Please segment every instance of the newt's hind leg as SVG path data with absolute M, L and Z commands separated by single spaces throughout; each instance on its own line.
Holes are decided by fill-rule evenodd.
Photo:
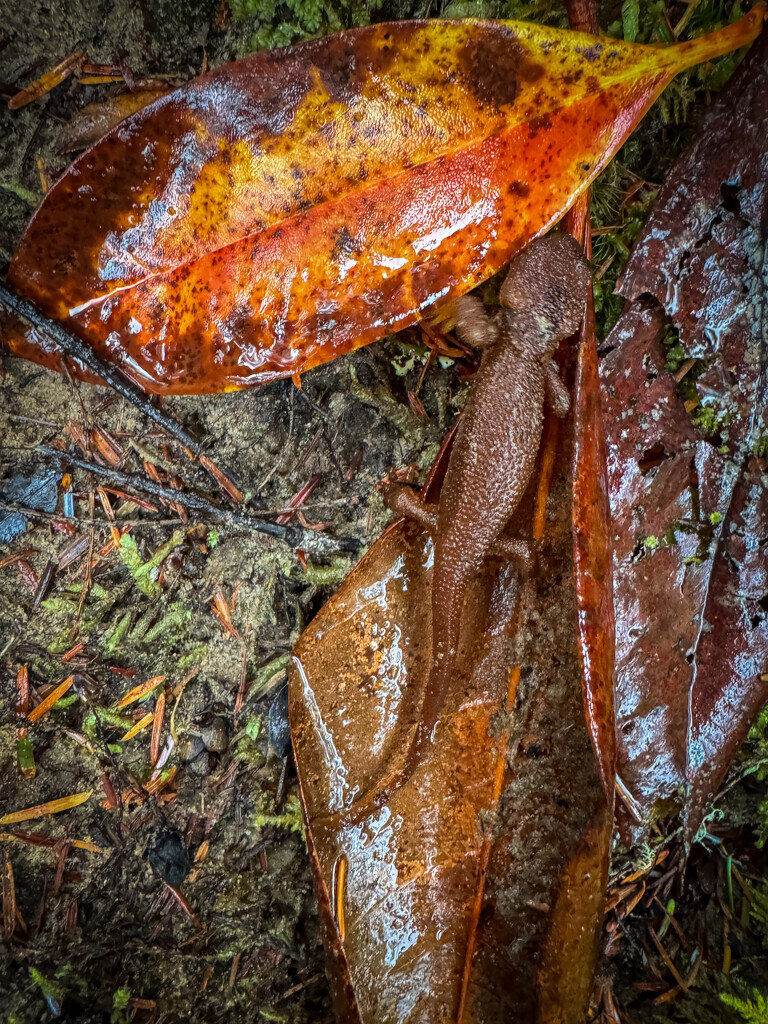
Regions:
M 570 406 L 570 395 L 560 375 L 559 370 L 554 360 L 550 359 L 544 364 L 547 405 L 558 418 L 563 419 L 568 414 Z
M 502 533 L 493 544 L 489 551 L 489 556 L 511 562 L 521 563 L 526 570 L 530 570 L 534 555 L 531 545 L 526 539 L 510 537 Z
M 385 505 L 393 511 L 408 518 L 412 518 L 434 535 L 437 527 L 437 505 L 423 501 L 418 493 L 409 485 L 392 481 L 388 481 L 379 486 Z

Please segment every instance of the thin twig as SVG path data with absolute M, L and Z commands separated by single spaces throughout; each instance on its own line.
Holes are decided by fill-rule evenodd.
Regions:
M 122 489 L 131 489 L 160 498 L 170 503 L 180 504 L 206 519 L 267 534 L 285 542 L 292 547 L 312 552 L 339 550 L 357 551 L 359 544 L 355 539 L 347 537 L 334 538 L 312 531 L 297 527 L 281 525 L 264 520 L 259 515 L 239 509 L 229 510 L 216 505 L 208 499 L 194 492 L 180 491 L 161 485 L 140 474 L 124 473 L 81 458 L 71 452 L 63 452 L 48 446 L 41 445 L 36 450 L 45 456 L 88 471 Z
M 211 463 L 202 446 L 178 421 L 153 404 L 149 396 L 143 391 L 118 367 L 112 365 L 101 359 L 92 348 L 58 322 L 45 315 L 34 303 L 16 294 L 5 285 L 0 282 L 0 303 L 14 313 L 45 334 L 66 355 L 77 360 L 98 376 L 113 389 L 187 448 L 202 464 L 219 485 L 232 494 L 226 482 L 234 489 L 229 477 Z
M 80 517 L 69 517 L 65 519 L 61 513 L 52 513 L 34 509 L 17 502 L 9 501 L 0 496 L 0 509 L 19 514 L 27 518 L 56 523 L 61 523 L 65 522 L 73 525 L 87 527 L 91 525 L 91 519 Z M 158 528 L 170 526 L 179 527 L 179 517 L 160 519 L 123 519 L 117 520 L 113 523 L 107 519 L 95 518 L 93 522 L 94 527 L 103 527 L 106 531 L 111 526 L 118 525 L 122 527 L 145 527 Z M 3 559 L 0 563 L 0 568 L 12 563 Z M 81 538 L 85 543 L 87 549 L 88 543 L 88 538 Z M 19 555 L 8 556 L 9 559 L 17 559 Z

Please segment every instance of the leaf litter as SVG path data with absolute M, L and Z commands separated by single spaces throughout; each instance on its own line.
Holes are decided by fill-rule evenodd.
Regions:
M 412 445 L 412 457 L 416 457 L 421 441 L 416 445 L 410 437 L 407 429 L 397 437 L 388 432 L 387 425 L 377 421 L 371 412 L 366 413 L 366 407 L 361 407 L 359 403 L 352 401 L 351 408 L 354 415 L 351 420 L 349 400 L 345 393 L 345 379 L 331 368 L 326 371 L 321 370 L 312 376 L 318 383 L 318 389 L 314 391 L 314 385 L 308 378 L 303 386 L 308 384 L 314 401 L 324 404 L 329 394 L 336 393 L 344 396 L 344 401 L 336 404 L 332 422 L 337 423 L 344 422 L 344 431 L 348 430 L 351 421 L 356 424 L 358 431 L 357 440 L 366 437 L 366 453 L 362 468 L 363 479 L 355 492 L 360 496 L 366 495 L 376 478 L 376 474 L 371 472 L 372 467 L 378 468 L 380 476 L 393 462 L 402 460 L 398 447 L 403 443 Z M 293 422 L 294 402 L 298 403 L 298 409 L 302 409 L 301 400 L 293 397 L 290 391 L 279 391 L 273 396 L 259 396 L 259 403 L 248 402 L 245 406 L 240 403 L 236 406 L 228 404 L 215 406 L 202 402 L 196 406 L 196 410 L 203 423 L 209 425 L 214 438 L 219 437 L 219 444 L 223 439 L 216 426 L 221 420 L 222 407 L 226 410 L 232 424 L 238 424 L 229 429 L 234 431 L 239 443 L 249 446 L 254 443 L 254 434 L 249 435 L 248 431 L 240 432 L 241 421 L 248 415 L 252 416 L 257 424 L 256 437 L 256 448 L 267 469 L 278 462 L 277 453 L 270 449 L 269 443 L 264 444 L 264 437 L 269 437 L 270 429 L 276 436 L 287 421 L 289 408 L 291 412 L 291 422 Z M 261 932 L 257 927 L 253 933 L 256 944 L 251 947 L 254 952 L 249 952 L 247 946 L 243 947 L 242 955 L 238 952 L 237 968 L 234 972 L 236 983 L 234 991 L 231 995 L 237 1000 L 237 988 L 244 980 L 248 985 L 248 978 L 253 977 L 254 967 L 266 969 L 268 976 L 270 970 L 274 971 L 276 965 L 277 973 L 274 977 L 280 977 L 286 963 L 298 964 L 298 971 L 303 971 L 301 961 L 294 960 L 286 945 L 258 947 L 258 937 L 265 932 L 262 926 Z M 41 394 L 33 378 L 25 381 L 25 396 L 34 408 L 33 416 L 63 422 L 55 410 L 66 407 L 67 403 L 66 390 L 54 387 L 48 381 L 47 390 L 56 396 L 54 406 L 51 405 L 50 395 Z M 235 558 L 224 559 L 224 563 L 236 565 L 235 571 L 228 576 L 217 573 L 217 579 L 241 579 L 240 565 L 243 557 L 251 559 L 251 564 L 258 567 L 259 581 L 266 581 L 269 597 L 263 602 L 257 599 L 255 605 L 263 609 L 278 592 L 271 581 L 270 570 L 262 575 L 261 568 L 263 556 L 261 550 L 249 546 Z M 439 371 L 437 383 L 433 375 L 433 370 L 427 375 L 425 400 L 431 415 L 436 417 L 436 422 L 444 423 L 446 395 L 450 401 L 451 393 L 451 385 L 446 386 L 445 376 Z M 200 631 L 197 637 L 182 637 L 181 646 L 174 649 L 174 655 L 177 661 L 180 653 L 184 656 L 189 656 L 197 650 L 196 657 L 205 659 L 205 655 L 200 652 L 200 638 L 206 636 L 202 619 L 195 611 L 194 632 Z M 268 860 L 272 874 L 271 881 L 272 896 L 279 891 L 281 872 L 285 870 L 292 880 L 302 877 L 301 871 L 291 867 L 290 860 L 285 860 L 285 866 L 281 868 L 281 854 L 271 850 Z M 171 947 L 167 947 L 165 954 L 154 954 L 160 957 L 166 971 L 166 978 L 171 978 L 170 984 L 167 980 L 163 1000 L 175 998 L 170 990 L 185 991 L 185 982 L 174 968 L 169 968 L 174 962 Z M 129 637 L 128 644 L 120 656 L 121 661 L 141 664 L 143 675 L 146 677 L 152 674 L 153 665 L 143 660 L 149 658 L 149 653 L 133 645 Z M 208 987 L 216 986 L 213 963 L 209 960 L 204 967 L 200 962 L 200 971 L 194 976 L 201 979 L 193 989 L 186 988 L 186 992 L 194 991 L 194 999 L 198 998 L 207 991 Z M 220 688 L 220 681 L 227 670 L 228 661 L 225 655 L 225 648 L 218 647 L 215 651 L 218 667 L 214 674 L 205 678 L 206 693 L 215 692 Z M 242 713 L 243 725 L 247 724 L 248 728 L 245 737 L 236 740 L 243 754 L 253 749 L 249 746 L 259 736 L 258 719 L 247 713 L 248 704 Z M 306 483 L 308 476 L 301 478 L 294 477 L 288 484 L 278 479 L 280 498 L 271 502 L 272 507 L 285 508 L 291 496 Z M 397 388 L 397 382 L 388 380 L 386 362 L 366 356 L 362 359 L 355 357 L 355 366 L 375 366 L 393 392 L 407 402 L 407 391 L 401 394 Z M 316 979 L 316 972 L 309 971 L 303 975 L 294 976 L 294 980 L 282 990 L 290 1000 L 295 999 L 294 991 L 304 983 L 301 978 Z M 246 871 L 249 865 L 257 861 L 261 864 L 264 859 L 264 846 L 259 850 L 247 847 L 243 854 Z M 49 682 L 49 669 L 39 660 L 32 671 L 36 686 L 41 677 L 45 682 Z M 275 1009 L 266 1011 L 270 1019 L 275 1019 L 286 1013 L 279 994 L 273 998 Z M 148 534 L 144 533 L 138 536 L 148 538 L 144 542 L 143 557 L 150 557 L 157 546 L 157 542 L 146 542 L 157 534 L 155 530 Z M 242 663 L 239 653 L 236 657 L 234 672 L 231 676 L 233 687 L 239 691 Z M 272 401 L 283 420 L 278 419 L 270 425 L 267 418 L 261 418 Z M 247 614 L 251 614 L 254 607 L 252 588 L 248 585 L 240 600 L 245 599 L 248 605 Z M 367 535 L 370 539 L 376 533 L 376 523 L 381 521 L 380 514 L 376 513 L 367 524 L 369 531 Z M 154 1005 L 154 1000 L 136 996 L 132 1002 L 137 1007 Z M 86 396 L 96 394 L 91 407 L 95 410 L 103 392 L 94 393 L 85 387 L 81 392 Z M 320 466 L 316 462 L 309 469 L 320 468 L 334 479 L 333 475 L 336 471 L 332 465 Z M 233 906 L 233 913 L 242 914 L 243 902 L 243 892 Z M 83 652 L 85 659 L 93 657 L 94 649 L 98 654 L 98 649 L 88 644 Z M 104 896 L 91 888 L 87 899 L 96 897 L 102 907 Z M 305 418 L 301 414 L 296 418 L 299 425 L 299 439 L 305 429 Z M 193 555 L 187 570 L 193 574 L 199 569 L 199 561 L 195 563 Z M 77 902 L 76 898 L 67 909 L 66 921 L 71 924 L 73 919 L 71 909 Z M 259 619 L 266 624 L 264 637 L 268 638 L 271 629 L 274 633 L 274 625 L 270 626 L 267 620 Z M 151 653 L 164 658 L 162 640 L 160 646 L 156 646 Z M 261 647 L 256 651 L 255 664 L 264 657 L 265 648 Z M 36 981 L 40 992 L 53 989 L 44 982 Z M 433 429 L 431 436 L 434 444 L 442 431 Z M 193 705 L 198 706 L 198 699 L 193 690 L 189 698 Z M 350 466 L 353 459 L 357 460 L 357 445 L 354 452 L 349 451 Z M 340 421 L 335 417 L 345 409 L 346 421 Z M 317 590 L 314 597 L 309 596 L 307 607 L 311 612 L 311 602 L 317 599 Z M 207 637 L 207 644 L 209 648 L 217 643 L 214 638 Z M 212 848 L 214 858 L 220 855 L 221 850 L 217 851 L 215 841 Z M 113 908 L 111 914 L 113 918 L 119 919 L 120 911 Z M 415 390 L 420 382 L 414 377 L 410 386 Z M 80 408 L 76 406 L 71 411 L 70 415 L 80 415 Z M 311 911 L 308 904 L 305 908 L 307 919 L 311 920 Z M 125 420 L 117 422 L 118 429 L 124 429 L 126 424 Z M 262 997 L 259 1005 L 267 1007 L 270 999 L 268 995 L 266 1003 Z M 146 827 L 146 821 L 138 824 L 140 834 Z M 125 878 L 125 868 L 121 867 L 117 876 Z M 228 980 L 232 975 L 232 969 L 228 964 L 226 973 Z M 319 1019 L 316 1004 L 311 1019 Z M 30 407 L 25 405 L 18 410 L 23 413 L 30 411 Z M 11 363 L 12 380 L 15 379 L 16 367 Z M 162 804 L 158 806 L 170 809 L 172 814 L 174 805 Z M 259 847 L 264 840 L 263 836 L 255 842 L 255 847 Z M 27 438 L 37 440 L 27 427 Z M 278 888 L 275 889 L 274 871 L 278 875 Z M 59 671 L 51 681 L 57 681 L 63 674 Z M 235 453 L 234 461 L 242 464 L 239 454 Z M 119 694 L 114 690 L 110 692 L 115 700 Z M 737 894 L 736 910 L 739 914 L 740 906 Z M 34 915 L 26 911 L 26 919 L 30 920 Z M 290 580 L 292 570 L 285 575 L 285 580 Z M 284 843 L 275 843 L 278 849 L 284 848 Z M 63 884 L 71 886 L 76 883 L 65 880 Z M 131 617 L 135 626 L 136 610 Z M 365 510 L 362 506 L 362 520 L 365 520 Z M 247 883 L 241 883 L 241 888 L 248 888 Z M 182 713 L 182 729 L 186 716 Z M 230 446 L 225 446 L 226 453 L 231 451 Z M 115 561 L 109 561 L 108 566 L 113 567 Z M 246 467 L 251 468 L 254 463 L 248 462 Z M 74 921 L 79 920 L 75 909 Z M 195 907 L 199 910 L 199 902 L 194 902 Z M 64 650 L 73 647 L 70 642 Z M 61 958 L 61 949 L 55 952 Z M 196 961 L 191 961 L 189 967 L 193 967 Z M 383 428 L 384 439 L 379 436 Z M 39 532 L 35 534 L 35 543 L 39 536 Z M 252 1006 L 253 1002 L 248 1000 L 247 1006 Z M 35 657 L 40 658 L 39 652 L 35 652 Z M 154 622 L 162 622 L 162 616 Z M 296 585 L 288 582 L 289 588 Z M 205 593 L 210 594 L 210 585 Z M 20 801 L 15 806 L 20 806 L 24 803 Z M 82 929 L 84 923 L 81 919 L 80 925 Z M 315 432 L 313 427 L 309 437 Z M 204 706 L 208 696 L 202 702 Z M 379 434 L 374 433 L 374 426 Z M 260 921 L 266 919 L 262 915 Z M 252 666 L 248 673 L 253 672 Z M 258 909 L 257 914 L 263 913 Z M 261 479 L 262 473 L 257 476 Z M 225 547 L 227 547 L 225 534 Z

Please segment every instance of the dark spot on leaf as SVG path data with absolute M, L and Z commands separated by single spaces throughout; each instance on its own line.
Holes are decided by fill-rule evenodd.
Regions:
M 529 137 L 532 139 L 536 137 L 541 130 L 549 130 L 552 126 L 551 118 L 547 115 L 541 115 L 530 119 L 529 124 Z M 542 160 L 542 166 L 545 164 Z
M 735 214 L 741 214 L 741 210 L 739 198 L 741 191 L 740 185 L 724 182 L 720 189 L 722 206 L 728 211 Z
M 459 53 L 459 61 L 463 80 L 480 104 L 495 107 L 514 104 L 521 80 L 534 81 L 543 73 L 541 67 L 527 58 L 524 50 L 512 37 L 511 32 L 508 37 L 499 29 L 476 28 Z
M 591 46 L 584 48 L 575 47 L 575 51 L 587 61 L 591 63 L 599 59 L 603 51 L 604 47 L 602 43 L 596 43 Z
M 392 26 L 384 36 L 375 28 L 361 31 L 353 36 L 345 35 L 330 36 L 323 41 L 323 48 L 316 53 L 317 67 L 323 83 L 332 100 L 351 105 L 359 98 L 366 84 L 371 80 L 386 73 L 395 61 L 399 50 L 405 48 L 405 40 L 412 36 L 414 30 L 409 26 Z M 399 41 L 402 36 L 404 41 L 401 48 Z
M 347 259 L 353 254 L 358 253 L 361 247 L 359 243 L 351 234 L 346 226 L 344 226 L 336 232 L 331 257 L 337 262 Z
M 637 461 L 639 470 L 642 476 L 646 476 L 651 470 L 658 468 L 665 459 L 672 456 L 666 451 L 662 442 L 657 442 L 645 450 Z

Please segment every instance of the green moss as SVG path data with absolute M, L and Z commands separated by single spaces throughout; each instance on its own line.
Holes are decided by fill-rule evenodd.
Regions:
M 688 357 L 684 347 L 676 340 L 677 336 L 674 334 L 674 343 L 668 348 L 665 369 L 670 373 L 675 374 Z M 669 334 L 664 340 L 664 344 L 669 344 Z
M 177 661 L 177 667 L 180 674 L 186 674 L 193 665 L 201 663 L 208 650 L 209 646 L 207 643 L 200 642 L 195 644 L 191 650 Z
M 254 715 L 249 717 L 246 727 L 246 731 L 247 735 L 251 740 L 256 741 L 262 730 L 262 718 L 258 715 Z
M 307 0 L 229 0 L 231 10 L 236 21 L 253 22 L 255 31 L 245 36 L 241 48 L 242 54 L 256 50 L 270 49 L 331 32 L 368 24 L 372 13 L 380 8 L 382 0 Z
M 624 39 L 631 42 L 636 41 L 640 28 L 640 0 L 624 0 L 621 10 L 621 16 L 622 34 Z
M 301 577 L 305 582 L 327 586 L 338 586 L 346 577 L 353 565 L 355 560 L 347 556 L 336 555 L 332 560 L 330 565 L 318 565 L 308 564 L 306 572 L 301 573 Z
M 77 612 L 78 602 L 66 597 L 55 597 L 46 599 L 41 602 L 41 606 L 47 611 L 55 615 L 73 615 Z
M 747 1024 L 768 1024 L 768 1000 L 757 989 L 753 989 L 751 999 L 745 1000 L 723 992 L 719 998 L 728 1006 L 736 1010 Z
M 31 207 L 34 208 L 38 205 L 42 197 L 39 193 L 34 192 L 16 181 L 0 181 L 0 187 L 12 193 Z
M 131 991 L 126 987 L 121 987 L 116 990 L 113 996 L 110 1020 L 111 1024 L 129 1024 L 131 1017 L 130 1007 L 131 997 Z
M 105 635 L 102 641 L 105 653 L 109 655 L 113 654 L 127 635 L 132 619 L 132 613 L 128 611 L 121 616 L 118 616 L 114 624 Z
M 174 637 L 180 637 L 184 635 L 192 615 L 191 610 L 182 602 L 174 602 L 163 617 L 143 635 L 142 642 L 145 646 L 155 641 L 162 636 L 167 640 Z
M 143 561 L 139 553 L 135 539 L 131 534 L 124 534 L 121 538 L 118 552 L 121 559 L 132 575 L 136 584 L 147 596 L 156 597 L 160 595 L 161 590 L 155 579 L 155 573 L 164 559 L 178 546 L 184 541 L 185 529 L 177 529 L 169 540 L 161 545 L 149 560 Z
M 708 436 L 716 436 L 722 433 L 724 429 L 731 421 L 731 414 L 726 410 L 721 410 L 710 404 L 698 406 L 691 411 L 691 420 L 695 426 Z
M 618 279 L 628 261 L 632 245 L 645 224 L 658 190 L 646 188 L 640 200 L 629 205 L 625 212 L 620 212 L 626 184 L 626 175 L 615 161 L 606 170 L 594 184 L 591 206 L 594 226 L 608 229 L 595 234 L 593 241 L 593 263 L 598 269 L 594 283 L 596 321 L 599 338 L 604 338 L 617 321 L 624 307 L 624 299 L 613 293 Z
M 278 656 L 256 671 L 247 692 L 247 699 L 250 700 L 257 698 L 265 693 L 269 682 L 279 673 L 286 669 L 290 662 L 291 654 L 287 653 Z
M 133 719 L 112 708 L 99 707 L 97 710 L 98 714 L 98 719 L 102 725 L 112 726 L 126 732 L 135 724 Z M 82 730 L 85 735 L 92 740 L 96 738 L 96 728 L 97 722 L 96 713 L 90 711 L 85 717 L 82 724 Z
M 78 700 L 80 699 L 78 694 L 72 694 L 61 698 L 56 702 L 55 706 L 51 709 L 51 713 L 54 713 L 70 706 Z
M 255 812 L 251 817 L 251 824 L 258 829 L 268 825 L 299 833 L 304 835 L 304 826 L 299 797 L 295 794 L 290 794 L 285 803 L 281 814 L 266 813 L 261 811 Z
M 41 971 L 34 967 L 30 967 L 29 970 L 31 981 L 41 992 L 47 1001 L 60 1004 L 63 998 L 63 988 L 59 983 L 45 976 Z

